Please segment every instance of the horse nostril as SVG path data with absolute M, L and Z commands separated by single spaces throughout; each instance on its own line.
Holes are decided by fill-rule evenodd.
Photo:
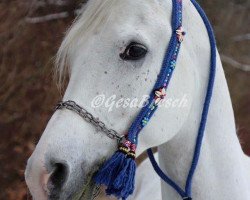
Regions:
M 59 195 L 63 187 L 63 186 L 67 179 L 68 175 L 68 166 L 66 164 L 62 163 L 55 163 L 53 166 L 53 172 L 52 172 L 48 181 L 48 185 L 47 186 L 49 191 L 49 195 L 54 197 L 55 198 L 59 198 L 55 196 L 57 196 Z

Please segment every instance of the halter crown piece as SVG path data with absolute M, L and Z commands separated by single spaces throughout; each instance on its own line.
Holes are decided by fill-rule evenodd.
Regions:
M 165 55 L 160 73 L 149 98 L 148 103 L 140 112 L 132 124 L 124 138 L 119 136 L 114 130 L 107 129 L 104 124 L 95 118 L 89 113 L 74 102 L 70 101 L 58 103 L 57 109 L 66 108 L 76 112 L 89 122 L 103 131 L 110 137 L 119 140 L 123 138 L 118 146 L 118 149 L 110 159 L 106 161 L 95 177 L 96 184 L 102 184 L 107 187 L 106 191 L 107 195 L 113 195 L 124 200 L 133 193 L 134 189 L 136 166 L 135 160 L 136 154 L 136 148 L 140 131 L 145 127 L 157 108 L 159 104 L 166 95 L 166 91 L 175 68 L 177 59 L 182 41 L 184 40 L 185 33 L 182 27 L 182 0 L 172 0 L 172 35 Z M 209 108 L 212 95 L 216 69 L 216 43 L 212 28 L 203 10 L 195 0 L 190 0 L 197 10 L 203 20 L 207 30 L 210 42 L 211 50 L 211 55 L 210 72 L 207 90 L 197 137 L 193 158 L 186 182 L 185 191 L 179 186 L 160 169 L 154 157 L 151 149 L 146 150 L 153 167 L 158 175 L 181 196 L 183 200 L 192 200 L 192 190 L 191 192 L 193 178 L 198 162 L 200 154 Z

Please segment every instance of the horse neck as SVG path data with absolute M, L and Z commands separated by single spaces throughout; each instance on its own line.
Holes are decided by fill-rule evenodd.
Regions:
M 236 133 L 234 117 L 231 101 L 221 62 L 218 54 L 217 59 L 217 70 L 213 95 L 210 108 L 200 158 L 193 182 L 193 194 L 195 199 L 243 199 L 250 196 L 249 190 L 250 188 L 250 178 L 250 159 L 246 162 L 246 157 L 243 153 L 238 139 Z M 207 36 L 206 30 L 201 19 L 193 8 L 188 2 L 183 6 L 190 9 L 184 10 L 184 25 L 187 27 L 188 33 L 193 38 L 185 44 L 192 49 L 193 65 L 196 69 L 195 80 L 196 84 L 193 97 L 193 102 L 190 114 L 186 122 L 180 131 L 171 141 L 159 146 L 159 155 L 160 165 L 165 172 L 172 178 L 183 188 L 185 188 L 186 179 L 192 160 L 199 125 L 207 86 L 207 81 L 209 77 L 210 61 L 210 47 L 208 37 L 201 38 L 200 35 Z M 178 199 L 176 192 L 166 184 L 162 184 L 163 197 L 172 197 L 169 199 Z M 188 21 L 185 21 L 186 17 Z

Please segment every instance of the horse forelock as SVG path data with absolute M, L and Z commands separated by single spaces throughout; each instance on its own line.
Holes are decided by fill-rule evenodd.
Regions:
M 66 35 L 58 51 L 56 56 L 55 69 L 55 79 L 60 89 L 64 83 L 68 75 L 69 75 L 71 63 L 71 56 L 78 45 L 82 41 L 86 40 L 90 33 L 91 33 L 97 29 L 107 21 L 110 15 L 115 2 L 119 2 L 116 0 L 97 0 L 93 1 L 89 0 L 83 7 L 78 17 L 76 18 L 71 26 L 66 33 Z

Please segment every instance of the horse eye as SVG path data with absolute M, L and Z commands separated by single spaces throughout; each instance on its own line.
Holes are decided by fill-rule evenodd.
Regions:
M 120 57 L 124 60 L 138 60 L 146 56 L 148 50 L 147 49 L 144 45 L 134 42 L 131 42 L 126 48 L 124 52 L 120 54 Z

